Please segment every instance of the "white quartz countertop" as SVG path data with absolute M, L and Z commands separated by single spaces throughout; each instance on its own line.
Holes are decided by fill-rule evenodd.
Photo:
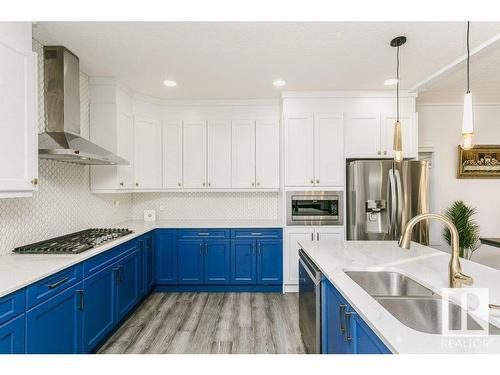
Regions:
M 348 269 L 382 269 L 398 271 L 415 279 L 423 285 L 442 295 L 442 288 L 448 288 L 448 265 L 451 255 L 413 242 L 410 250 L 405 250 L 398 247 L 396 242 L 376 241 L 344 241 L 324 240 L 320 242 L 306 241 L 299 242 L 306 253 L 320 269 L 323 273 L 387 346 L 395 353 L 493 353 L 500 354 L 500 336 L 450 337 L 419 332 L 404 325 L 386 310 L 354 281 L 343 272 Z M 489 288 L 489 303 L 500 305 L 500 271 L 466 260 L 461 260 L 463 273 L 474 278 L 473 288 Z M 490 310 L 490 323 L 500 327 L 500 311 Z
M 110 249 L 152 230 L 158 228 L 262 228 L 281 227 L 281 223 L 274 221 L 195 221 L 167 221 L 145 222 L 141 220 L 128 220 L 108 227 L 127 228 L 131 229 L 134 233 L 119 238 L 103 245 L 76 255 L 56 255 L 44 254 L 38 255 L 9 253 L 5 255 L 0 256 L 0 297 L 4 296 L 44 278 Z

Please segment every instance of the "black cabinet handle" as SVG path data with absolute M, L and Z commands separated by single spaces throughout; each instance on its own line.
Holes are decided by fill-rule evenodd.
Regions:
M 61 285 L 65 283 L 69 280 L 69 277 L 66 277 L 52 284 L 49 284 L 48 287 L 50 289 L 54 289 Z
M 343 324 L 344 318 L 344 314 L 346 306 L 345 304 L 340 304 L 339 307 L 339 314 L 340 328 L 340 332 L 343 333 L 345 332 L 345 325 Z
M 84 309 L 84 291 L 82 290 L 77 290 L 78 294 L 79 292 L 80 300 L 79 308 L 82 312 Z
M 345 341 L 350 342 L 352 339 L 349 327 L 350 325 L 350 318 L 353 313 L 354 312 L 345 312 L 345 330 L 346 328 L 345 337 Z

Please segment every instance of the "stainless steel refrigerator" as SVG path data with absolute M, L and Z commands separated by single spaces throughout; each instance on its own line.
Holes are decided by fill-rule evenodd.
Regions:
M 429 166 L 427 161 L 404 161 L 397 163 L 392 160 L 359 160 L 348 162 L 347 167 L 346 201 L 347 207 L 347 240 L 398 240 L 407 221 L 418 214 L 429 212 Z M 429 232 L 427 222 L 423 221 L 414 228 L 413 235 L 413 240 L 423 244 L 429 244 Z

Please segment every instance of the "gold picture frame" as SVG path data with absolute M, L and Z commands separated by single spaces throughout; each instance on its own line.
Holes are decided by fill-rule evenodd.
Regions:
M 474 178 L 476 179 L 481 178 L 493 179 L 500 178 L 500 145 L 477 145 L 469 150 L 463 150 L 459 145 L 458 148 L 457 177 L 459 179 Z

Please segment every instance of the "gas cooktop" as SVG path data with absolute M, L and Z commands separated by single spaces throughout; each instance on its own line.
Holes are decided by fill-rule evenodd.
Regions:
M 22 254 L 77 254 L 86 251 L 123 236 L 124 236 L 134 232 L 125 228 L 92 228 L 85 230 L 48 240 L 47 240 L 28 245 L 15 248 L 14 252 Z

